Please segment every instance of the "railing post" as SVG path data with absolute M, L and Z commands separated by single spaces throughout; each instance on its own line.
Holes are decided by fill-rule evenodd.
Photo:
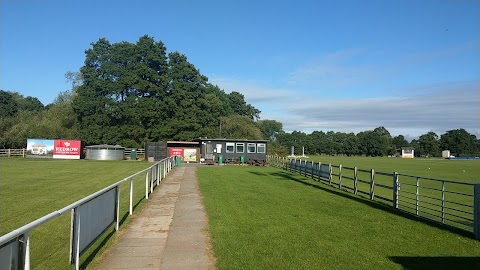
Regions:
M 392 197 L 393 204 L 393 208 L 398 209 L 398 174 L 399 173 L 395 172 L 393 174 L 393 183 L 392 187 L 393 191 L 393 199 Z
M 328 179 L 329 181 L 329 185 L 331 185 L 332 175 L 332 165 L 333 164 L 329 163 L 329 175 Z
M 148 170 L 146 171 L 145 184 L 145 198 L 148 199 Z
M 340 163 L 339 168 L 339 177 L 338 175 L 339 179 L 339 189 L 343 188 L 342 187 L 342 166 Z
M 416 200 L 416 215 L 418 215 L 419 211 L 419 177 L 416 177 L 416 198 L 415 196 Z
M 371 169 L 371 173 L 370 186 L 370 199 L 373 200 L 374 200 L 374 184 L 375 186 L 374 180 L 374 176 L 375 172 L 374 169 Z
M 154 179 L 153 167 L 151 167 L 150 170 L 150 193 L 153 193 Z
M 25 148 L 23 148 L 22 151 L 22 157 L 25 157 Z
M 116 218 L 116 224 L 115 229 L 117 232 L 119 228 L 120 216 L 119 212 L 120 204 L 120 185 L 117 185 L 116 190 L 116 214 L 115 212 Z
M 11 149 L 8 149 L 8 153 L 7 156 L 10 157 L 11 153 Z
M 30 243 L 29 232 L 27 232 L 23 234 L 23 238 L 24 244 L 23 242 L 24 248 L 24 266 L 24 270 L 30 270 Z
M 319 162 L 318 165 L 318 180 L 320 183 L 321 179 L 321 162 Z
M 305 159 L 304 166 L 304 177 L 308 176 L 307 175 L 307 162 Z
M 161 178 L 160 169 L 160 163 L 157 163 L 156 167 L 154 168 L 156 168 L 157 180 L 157 187 L 160 183 L 160 179 L 161 181 L 160 176 Z
M 480 184 L 474 184 L 474 234 L 476 239 L 480 239 Z
M 130 201 L 129 204 L 129 215 L 132 215 L 133 211 L 133 179 L 134 178 L 130 177 L 130 192 L 129 197 Z
M 441 205 L 442 209 L 442 223 L 445 223 L 445 181 L 442 181 L 442 207 Z
M 354 167 L 354 194 L 357 194 L 357 186 L 358 180 L 357 182 L 358 178 L 357 177 L 358 171 L 357 167 Z

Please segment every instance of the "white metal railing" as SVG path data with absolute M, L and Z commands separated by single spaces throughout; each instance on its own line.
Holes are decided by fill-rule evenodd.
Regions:
M 129 176 L 109 186 L 60 209 L 44 216 L 12 231 L 0 237 L 0 269 L 21 269 L 30 270 L 30 243 L 29 232 L 33 229 L 69 211 L 72 211 L 81 205 L 92 200 L 113 188 L 120 188 L 120 184 L 129 180 L 130 185 L 129 204 L 129 215 L 133 214 L 133 178 L 145 173 L 145 198 L 148 199 L 149 193 L 153 192 L 154 186 L 158 186 L 171 170 L 176 166 L 175 157 L 169 157 L 158 162 L 143 170 Z M 19 251 L 18 258 L 13 259 L 3 255 L 10 251 L 3 252 L 7 249 L 12 249 L 12 243 L 19 247 Z M 118 207 L 116 213 L 116 224 L 115 229 L 118 230 L 119 223 L 118 220 Z M 78 257 L 74 264 L 74 269 L 79 269 Z
M 324 164 L 317 162 L 293 159 L 288 157 L 268 156 L 268 162 L 273 166 L 287 170 L 339 188 L 353 193 L 366 195 L 372 200 L 381 200 L 394 208 L 410 214 L 452 227 L 473 233 L 476 239 L 480 239 L 480 184 L 476 184 L 404 174 L 395 172 L 391 173 L 377 172 L 372 169 L 368 170 L 343 166 L 341 165 Z

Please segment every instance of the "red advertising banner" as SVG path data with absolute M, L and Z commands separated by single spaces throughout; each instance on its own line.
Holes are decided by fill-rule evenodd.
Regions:
M 80 159 L 82 149 L 81 146 L 81 141 L 71 140 L 54 140 L 53 157 L 53 158 L 70 159 Z
M 182 159 L 183 162 L 184 154 L 184 149 L 182 148 L 170 148 L 169 153 L 170 151 L 170 156 L 180 156 Z

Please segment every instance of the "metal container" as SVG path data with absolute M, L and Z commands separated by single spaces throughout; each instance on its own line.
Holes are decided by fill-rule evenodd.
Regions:
M 89 160 L 123 160 L 124 156 L 125 148 L 121 146 L 117 145 L 95 145 L 91 146 L 87 146 L 86 149 L 86 159 Z

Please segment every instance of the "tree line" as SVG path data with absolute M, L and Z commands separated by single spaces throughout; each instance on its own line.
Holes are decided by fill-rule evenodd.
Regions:
M 417 156 L 440 156 L 443 149 L 449 149 L 454 154 L 475 154 L 480 152 L 479 139 L 462 129 L 448 131 L 440 136 L 431 132 L 409 142 L 401 135 L 394 137 L 383 127 L 357 133 L 348 133 L 315 131 L 309 134 L 298 131 L 284 132 L 282 123 L 272 120 L 260 120 L 260 110 L 245 101 L 244 95 L 236 91 L 227 93 L 216 85 L 209 83 L 207 77 L 188 61 L 186 56 L 176 51 L 168 53 L 163 43 L 145 35 L 135 43 L 124 42 L 112 43 L 103 38 L 93 43 L 85 52 L 85 62 L 78 72 L 66 72 L 66 78 L 72 85 L 71 89 L 59 93 L 54 102 L 45 106 L 35 97 L 25 97 L 16 92 L 0 90 L 0 148 L 25 148 L 27 138 L 64 139 L 75 139 L 84 141 L 87 145 L 100 144 L 119 144 L 125 147 L 143 148 L 146 142 L 171 140 L 188 141 L 198 137 L 225 138 L 270 139 L 269 152 L 273 154 L 288 154 L 292 145 L 299 151 L 305 146 L 307 154 L 387 156 L 396 154 L 399 148 L 409 146 L 414 147 Z
M 299 131 L 294 131 L 290 133 L 279 133 L 277 137 L 277 143 L 284 146 L 288 146 L 288 152 L 291 146 L 295 146 L 295 154 L 300 155 L 303 147 L 305 147 L 305 154 L 345 155 L 350 156 L 354 155 L 377 156 L 393 156 L 398 155 L 399 151 L 402 147 L 411 147 L 415 149 L 415 156 L 420 157 L 441 157 L 443 150 L 450 150 L 451 155 L 460 156 L 479 156 L 480 152 L 480 139 L 477 139 L 475 135 L 471 134 L 464 129 L 458 129 L 450 130 L 439 136 L 434 132 L 429 132 L 420 136 L 416 139 L 411 140 L 410 142 L 406 140 L 404 135 L 400 135 L 392 137 L 388 130 L 383 127 L 379 127 L 372 130 L 363 131 L 357 134 L 351 133 L 314 131 L 310 135 Z

